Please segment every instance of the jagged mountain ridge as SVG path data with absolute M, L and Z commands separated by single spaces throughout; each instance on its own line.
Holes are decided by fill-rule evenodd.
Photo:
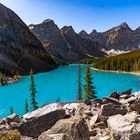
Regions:
M 140 48 L 140 27 L 135 30 L 133 30 L 129 27 L 127 23 L 123 23 L 106 31 L 107 32 L 98 32 L 94 29 L 91 33 L 88 34 L 85 30 L 82 30 L 79 34 L 75 32 L 72 26 L 65 26 L 61 29 L 60 30 L 56 24 L 55 24 L 53 20 L 48 19 L 41 23 L 36 25 L 30 25 L 29 27 L 33 33 L 33 34 L 37 36 L 39 40 L 40 40 L 47 51 L 53 56 L 62 60 L 66 62 L 73 62 L 78 61 L 83 58 L 88 56 L 93 57 L 102 57 L 106 56 L 100 51 L 104 49 L 107 51 L 111 51 L 109 50 L 119 51 L 121 51 L 117 53 L 119 54 L 122 52 L 135 50 Z
M 20 72 L 25 73 L 29 72 L 30 68 L 32 68 L 35 72 L 46 71 L 50 70 L 56 67 L 57 66 L 53 60 L 50 56 L 46 51 L 39 40 L 35 37 L 23 21 L 11 10 L 4 6 L 5 5 L 0 4 L 0 70 L 9 71 L 19 70 Z
M 105 32 L 98 32 L 95 30 L 94 30 L 89 34 L 82 31 L 79 34 L 81 37 L 90 39 L 91 40 L 99 42 L 104 49 L 108 50 L 115 49 L 113 50 L 127 51 L 131 51 L 140 48 L 140 27 L 135 30 L 133 30 L 129 27 L 127 23 L 124 22 L 118 26 L 114 27 L 109 30 L 108 30 Z
M 47 51 L 54 57 L 67 63 L 72 63 L 80 60 L 85 57 L 104 57 L 104 53 L 99 49 L 101 47 L 100 44 L 94 41 L 88 40 L 83 38 L 78 34 L 76 33 L 72 27 L 73 26 L 65 26 L 61 29 L 60 30 L 56 24 L 55 24 L 53 20 L 48 19 L 39 24 L 35 25 L 31 24 L 32 25 L 29 25 L 30 30 L 34 33 L 33 34 L 37 36 L 39 40 L 40 40 Z

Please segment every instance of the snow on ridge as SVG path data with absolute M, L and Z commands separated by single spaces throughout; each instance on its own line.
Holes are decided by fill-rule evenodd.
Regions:
M 30 25 L 29 28 L 31 30 L 35 29 L 34 28 L 34 25 Z
M 113 56 L 125 53 L 129 52 L 130 51 L 125 51 L 117 50 L 113 49 L 109 50 L 108 51 L 103 48 L 103 49 L 100 50 L 106 53 L 110 56 Z

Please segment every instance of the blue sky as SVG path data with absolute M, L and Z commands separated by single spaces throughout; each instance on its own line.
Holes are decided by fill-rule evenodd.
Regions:
M 110 28 L 123 22 L 127 22 L 130 26 L 133 29 L 137 28 L 140 24 L 140 0 L 0 0 L 0 2 L 16 12 L 24 21 L 27 25 L 32 23 L 35 24 L 39 23 L 46 19 L 53 19 L 57 25 L 61 28 L 65 25 L 72 25 L 77 32 L 78 32 L 84 28 L 87 32 L 91 32 L 94 28 L 98 30 L 99 31 L 104 31 Z

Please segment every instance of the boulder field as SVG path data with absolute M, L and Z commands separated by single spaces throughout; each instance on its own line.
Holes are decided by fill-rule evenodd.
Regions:
M 2 134 L 12 130 L 16 130 L 20 132 L 21 136 L 21 140 L 140 140 L 140 93 L 135 94 L 131 93 L 131 89 L 121 93 L 116 92 L 112 92 L 109 97 L 103 97 L 103 99 L 95 99 L 88 102 L 81 101 L 60 103 L 55 103 L 44 105 L 43 107 L 36 110 L 28 113 L 21 117 L 16 114 L 13 114 L 7 117 L 0 120 L 0 134 Z

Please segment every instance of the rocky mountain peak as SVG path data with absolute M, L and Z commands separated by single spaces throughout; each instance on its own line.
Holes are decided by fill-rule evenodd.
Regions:
M 88 35 L 88 33 L 84 30 L 83 30 L 79 32 L 79 35 Z
M 54 21 L 50 19 L 47 19 L 43 21 L 42 24 L 44 24 L 55 25 Z
M 110 34 L 111 33 L 121 33 L 123 30 L 123 32 L 127 32 L 132 31 L 128 24 L 125 22 L 121 23 L 121 24 L 110 29 L 103 33 L 107 34 L 105 33 L 109 34 L 108 33 Z
M 121 23 L 120 25 L 116 26 L 106 32 L 111 31 L 127 31 L 125 32 L 129 31 L 133 31 L 132 30 L 126 22 Z
M 135 31 L 137 32 L 140 32 L 140 25 L 138 28 L 137 27 Z
M 90 35 L 94 35 L 98 33 L 94 28 L 91 33 L 90 34 Z
M 45 28 L 53 28 L 51 27 L 56 28 L 58 28 L 54 21 L 50 19 L 47 19 L 45 20 L 41 23 L 36 25 L 32 24 L 29 25 L 29 29 L 32 30 L 35 28 L 38 28 L 39 27 L 43 30 Z M 44 31 L 42 31 L 42 32 L 43 32 Z
M 54 22 L 52 19 L 47 19 L 43 21 L 43 23 Z
M 120 24 L 120 27 L 127 28 L 129 28 L 129 25 L 125 22 L 124 22 Z
M 11 9 L 9 9 L 2 4 L 0 2 L 0 16 L 5 15 L 3 14 L 7 15 L 8 18 L 8 13 L 7 12 Z M 13 12 L 12 10 L 11 12 Z
M 62 30 L 62 32 L 72 33 L 76 33 L 75 32 L 72 26 L 64 26 L 61 30 Z

